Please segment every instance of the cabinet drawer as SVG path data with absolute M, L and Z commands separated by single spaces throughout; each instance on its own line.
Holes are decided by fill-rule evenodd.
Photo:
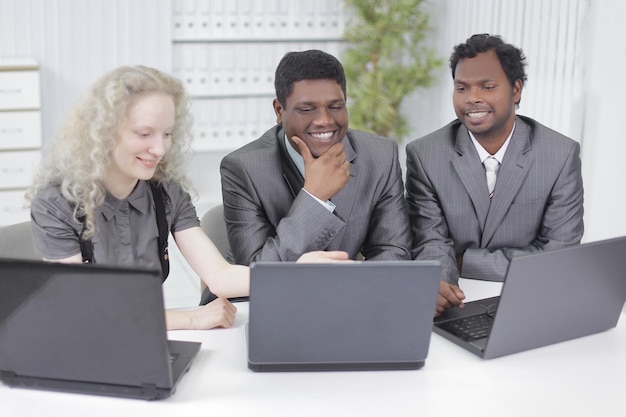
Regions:
M 26 208 L 25 190 L 20 190 L 18 191 L 0 191 L 0 226 L 4 226 L 25 221 L 30 220 L 30 209 Z
M 35 71 L 0 71 L 0 110 L 38 109 L 40 106 L 40 97 L 39 72 Z
M 40 151 L 18 151 L 14 152 L 0 152 L 0 188 L 22 188 L 30 186 L 32 182 L 32 175 L 39 164 L 40 156 Z
M 41 116 L 39 111 L 12 111 L 8 112 L 0 112 L 0 149 L 20 149 L 37 148 L 41 147 Z

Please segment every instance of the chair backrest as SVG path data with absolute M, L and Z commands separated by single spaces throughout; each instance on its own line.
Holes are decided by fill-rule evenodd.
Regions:
M 220 204 L 208 210 L 201 219 L 201 227 L 205 233 L 211 240 L 214 243 L 225 259 L 232 263 L 232 254 L 230 253 L 230 249 L 226 227 L 223 214 L 223 206 Z
M 223 206 L 220 204 L 208 210 L 201 219 L 201 227 L 206 234 L 216 246 L 224 258 L 230 263 L 234 263 L 234 259 L 231 252 L 225 223 L 223 213 Z M 202 281 L 201 284 L 201 296 L 200 305 L 206 304 L 214 300 L 216 297 Z M 234 302 L 247 300 L 247 297 L 229 299 Z
M 41 257 L 34 251 L 30 221 L 13 224 L 8 226 L 0 227 L 0 257 L 4 258 L 25 259 L 30 259 L 41 260 Z

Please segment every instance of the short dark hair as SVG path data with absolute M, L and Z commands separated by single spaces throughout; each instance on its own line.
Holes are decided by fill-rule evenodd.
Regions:
M 455 46 L 449 62 L 453 80 L 458 62 L 462 59 L 469 58 L 474 58 L 478 53 L 482 53 L 494 50 L 507 77 L 511 85 L 514 86 L 516 80 L 521 80 L 522 87 L 527 79 L 527 75 L 524 68 L 526 64 L 524 55 L 521 49 L 511 44 L 505 43 L 500 36 L 485 34 L 475 34 L 466 40 L 466 42 Z
M 281 60 L 277 67 L 275 74 L 275 90 L 277 98 L 283 106 L 285 106 L 287 97 L 292 93 L 294 83 L 299 81 L 313 79 L 329 79 L 334 80 L 340 85 L 345 97 L 346 95 L 346 80 L 343 67 L 339 61 L 333 56 L 325 52 L 318 50 L 307 50 L 299 52 L 288 52 Z

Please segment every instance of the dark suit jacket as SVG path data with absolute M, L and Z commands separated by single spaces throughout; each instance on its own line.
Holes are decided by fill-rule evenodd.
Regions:
M 337 206 L 333 214 L 302 189 L 305 181 L 285 149 L 283 128 L 275 125 L 261 137 L 226 156 L 221 162 L 221 176 L 225 219 L 231 248 L 236 262 L 247 265 L 253 261 L 295 261 L 303 253 L 316 250 L 344 250 L 355 260 L 360 253 L 368 260 L 410 260 L 411 237 L 401 171 L 398 161 L 398 146 L 390 140 L 363 132 L 349 130 L 343 142 L 350 167 L 350 178 L 344 188 L 330 199 Z
M 456 263 L 457 255 L 463 255 L 462 276 L 466 277 L 500 281 L 504 279 L 509 260 L 515 255 L 578 244 L 583 236 L 583 190 L 578 143 L 526 117 L 517 116 L 515 129 L 499 170 L 493 198 L 489 199 L 484 169 L 466 128 L 457 120 L 435 132 L 407 144 L 407 197 L 414 239 L 413 256 L 417 259 L 438 259 L 443 265 L 442 278 L 449 282 L 457 283 L 459 275 Z

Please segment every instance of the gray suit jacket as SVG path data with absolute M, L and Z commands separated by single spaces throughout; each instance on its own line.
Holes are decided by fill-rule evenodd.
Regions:
M 583 190 L 578 143 L 526 117 L 517 116 L 515 129 L 499 170 L 493 198 L 489 199 L 484 169 L 466 128 L 457 120 L 434 132 L 407 145 L 407 198 L 414 240 L 413 255 L 415 259 L 437 259 L 443 264 L 442 279 L 454 283 L 458 282 L 459 274 L 456 263 L 456 257 L 463 254 L 462 277 L 502 281 L 505 276 L 509 261 L 515 255 L 578 244 L 583 236 Z
M 260 138 L 227 155 L 221 162 L 221 173 L 224 213 L 231 248 L 236 262 L 247 265 L 253 261 L 295 261 L 303 253 L 315 250 L 344 250 L 355 260 L 360 253 L 368 260 L 411 260 L 411 236 L 397 145 L 390 140 L 363 132 L 349 130 L 343 142 L 350 167 L 350 178 L 344 188 L 330 199 L 337 206 L 333 214 L 303 190 L 304 179 L 287 153 L 284 142 L 284 130 L 278 125 L 270 129 Z

